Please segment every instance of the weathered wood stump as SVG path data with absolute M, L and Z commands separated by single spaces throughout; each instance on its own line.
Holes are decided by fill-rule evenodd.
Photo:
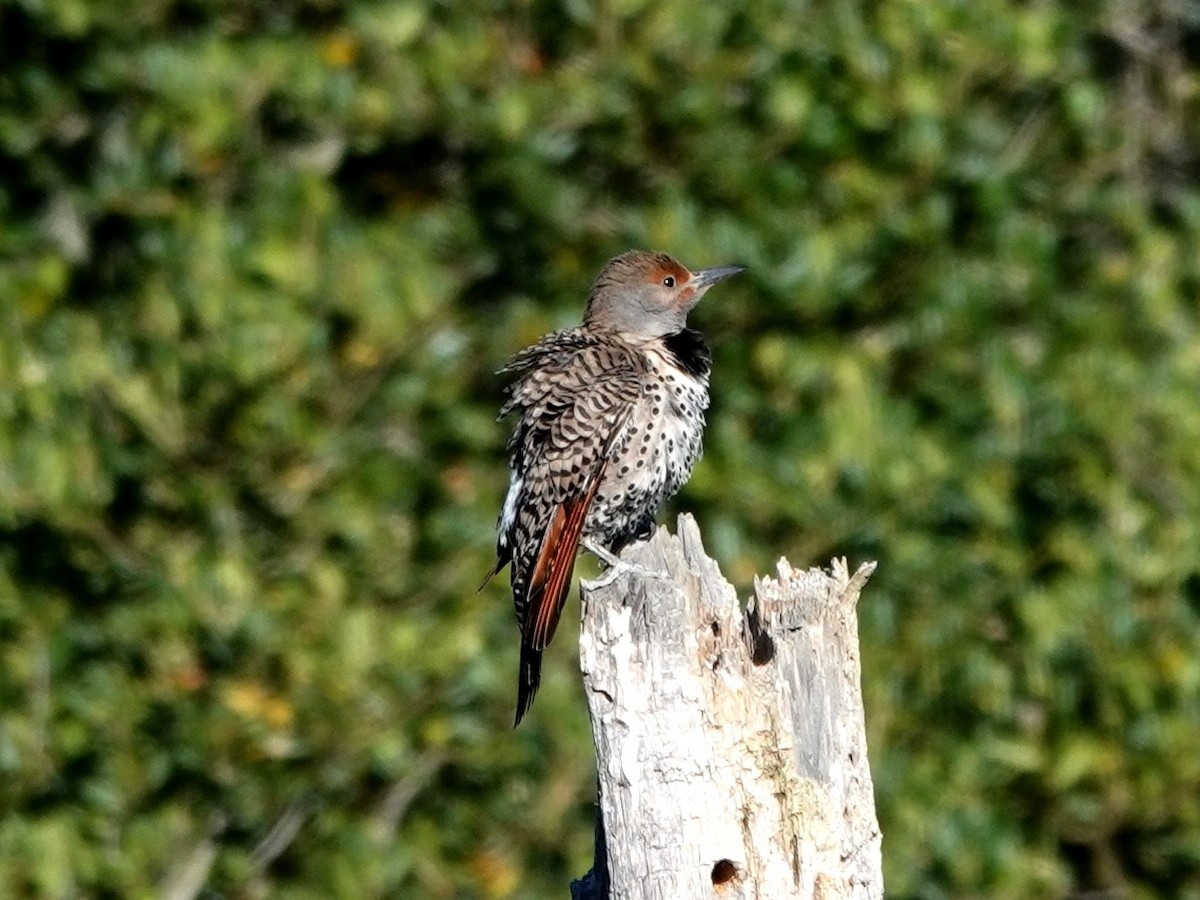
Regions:
M 844 561 L 835 560 L 830 571 L 797 571 L 781 559 L 776 578 L 759 578 L 744 614 L 733 589 L 704 551 L 695 521 L 685 514 L 678 520 L 678 537 L 661 527 L 650 541 L 627 548 L 622 559 L 665 574 L 663 578 L 624 573 L 608 586 L 584 594 L 581 661 L 597 753 L 599 791 L 596 866 L 571 888 L 573 898 L 692 900 L 696 898 L 882 898 L 881 837 L 875 813 L 864 726 L 856 611 L 857 598 L 875 565 L 867 562 L 850 577 Z

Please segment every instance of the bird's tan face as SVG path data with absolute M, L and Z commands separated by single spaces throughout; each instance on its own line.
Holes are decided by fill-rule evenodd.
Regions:
M 596 329 L 614 331 L 639 337 L 654 338 L 676 333 L 685 327 L 687 314 L 713 284 L 743 270 L 737 266 L 720 267 L 692 272 L 667 255 L 638 251 L 630 251 L 611 260 L 596 280 L 585 316 L 585 324 Z
M 685 313 L 691 309 L 699 299 L 699 293 L 692 283 L 693 275 L 687 268 L 668 258 L 664 261 L 648 261 L 642 273 L 644 283 L 642 293 L 642 305 L 651 313 L 657 312 L 668 313 L 681 310 Z

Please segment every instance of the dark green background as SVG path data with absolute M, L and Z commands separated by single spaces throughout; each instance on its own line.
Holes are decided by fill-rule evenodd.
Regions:
M 571 605 L 532 716 L 511 732 L 517 634 L 503 584 L 478 593 L 506 480 L 497 367 L 545 331 L 577 323 L 588 284 L 606 258 L 632 245 L 668 251 L 692 266 L 742 262 L 752 270 L 709 295 L 694 314 L 717 358 L 706 456 L 674 507 L 695 512 L 711 552 L 742 591 L 782 553 L 796 564 L 880 560 L 860 610 L 868 723 L 890 897 L 1199 897 L 1200 884 L 1200 6 L 1184 2 L 771 2 L 287 2 L 25 0 L 0 4 L 0 886 L 4 897 L 151 897 L 189 870 L 206 875 L 202 897 L 558 898 L 591 861 L 592 750 L 575 662 Z

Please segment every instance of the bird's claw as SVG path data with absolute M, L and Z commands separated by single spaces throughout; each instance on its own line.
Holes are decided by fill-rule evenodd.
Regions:
M 605 571 L 595 579 L 581 580 L 581 585 L 585 590 L 592 592 L 608 586 L 622 575 L 636 575 L 647 578 L 666 579 L 670 577 L 668 573 L 622 560 L 603 547 L 590 540 L 585 539 L 582 543 L 585 549 L 597 556 L 606 566 Z

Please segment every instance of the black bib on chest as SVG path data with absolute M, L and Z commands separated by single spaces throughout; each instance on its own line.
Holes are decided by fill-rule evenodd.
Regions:
M 693 376 L 699 377 L 707 374 L 711 370 L 712 356 L 703 336 L 699 331 L 686 328 L 664 338 L 664 345 L 679 366 Z

